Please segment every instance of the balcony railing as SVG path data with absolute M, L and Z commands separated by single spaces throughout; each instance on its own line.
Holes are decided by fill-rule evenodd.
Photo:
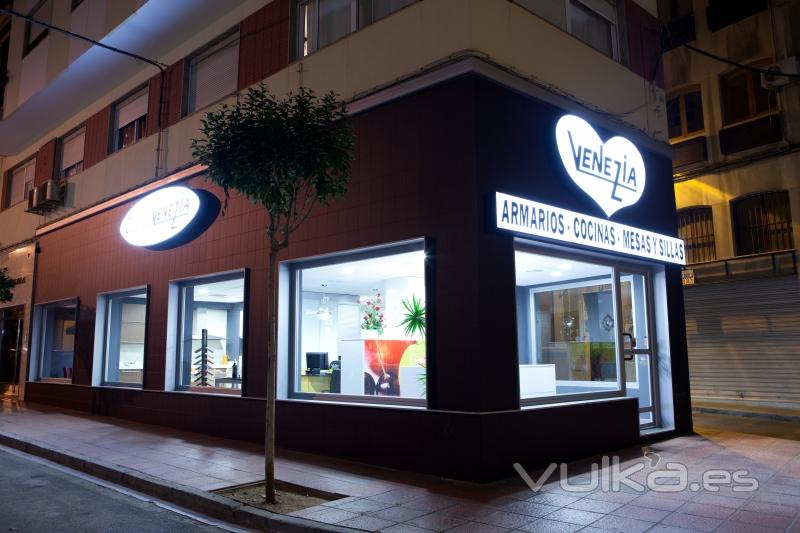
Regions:
M 692 264 L 685 266 L 683 275 L 684 285 L 714 282 L 719 282 L 758 278 L 792 275 L 797 275 L 797 250 L 785 250 L 737 257 L 729 259 Z

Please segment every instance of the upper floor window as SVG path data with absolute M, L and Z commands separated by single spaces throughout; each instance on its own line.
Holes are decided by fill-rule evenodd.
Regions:
M 687 263 L 691 264 L 716 260 L 715 243 L 712 210 L 710 206 L 697 206 L 678 210 L 679 237 L 685 242 L 687 253 Z
M 144 137 L 147 125 L 148 95 L 148 89 L 146 87 L 115 105 L 114 136 L 114 150 L 120 149 L 132 144 Z
M 606 0 L 512 0 L 516 3 L 571 34 L 577 38 L 615 60 L 619 60 L 618 23 L 616 1 Z
M 22 202 L 27 199 L 29 191 L 33 188 L 35 172 L 36 160 L 35 158 L 28 161 L 14 169 L 7 175 L 9 180 L 4 207 L 7 208 Z
M 736 199 L 731 202 L 735 245 L 737 255 L 746 255 L 786 250 L 794 247 L 791 212 L 788 191 L 773 191 L 750 195 Z
M 34 49 L 47 35 L 49 31 L 47 27 L 26 20 L 24 43 L 23 50 L 23 55 L 26 55 Z M 28 15 L 38 21 L 44 22 L 49 24 L 51 22 L 52 8 L 52 0 L 41 0 Z
M 672 95 L 667 99 L 667 111 L 669 138 L 674 141 L 679 140 L 700 134 L 704 132 L 704 124 L 702 94 L 699 87 L 693 87 Z
M 238 66 L 239 34 L 235 33 L 228 36 L 191 59 L 189 69 L 189 83 L 187 99 L 187 112 L 191 113 L 217 101 L 226 96 L 236 92 L 238 81 Z
M 59 171 L 59 176 L 63 178 L 71 176 L 83 170 L 85 131 L 85 127 L 68 135 L 61 140 L 61 161 Z
M 302 0 L 297 3 L 297 57 L 303 57 L 334 42 L 357 29 L 380 19 L 412 3 L 417 0 Z
M 745 69 L 738 69 L 720 77 L 720 85 L 723 121 L 724 125 L 730 125 L 763 115 L 768 113 L 770 108 L 770 92 L 761 86 L 760 73 Z

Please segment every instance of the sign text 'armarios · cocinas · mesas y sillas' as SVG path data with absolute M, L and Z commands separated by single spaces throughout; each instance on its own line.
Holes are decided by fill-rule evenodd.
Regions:
M 498 228 L 568 243 L 681 265 L 685 264 L 685 251 L 683 241 L 676 238 L 562 209 L 537 202 L 508 195 L 498 192 L 496 196 L 496 223 Z

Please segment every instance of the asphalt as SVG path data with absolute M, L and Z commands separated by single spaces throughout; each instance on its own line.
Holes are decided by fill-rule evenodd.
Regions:
M 135 532 L 221 532 L 226 530 L 193 519 L 153 503 L 93 482 L 47 463 L 0 449 L 0 531 L 10 531 L 23 533 L 94 532 L 106 533 L 112 531 L 116 533 Z

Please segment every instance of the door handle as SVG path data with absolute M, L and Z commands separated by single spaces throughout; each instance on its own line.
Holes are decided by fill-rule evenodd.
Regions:
M 622 335 L 624 340 L 626 337 L 629 339 L 631 350 L 629 354 L 626 353 L 625 346 L 623 340 L 623 360 L 630 361 L 634 359 L 634 354 L 632 350 L 636 345 L 635 339 L 632 334 L 628 333 L 623 333 Z

